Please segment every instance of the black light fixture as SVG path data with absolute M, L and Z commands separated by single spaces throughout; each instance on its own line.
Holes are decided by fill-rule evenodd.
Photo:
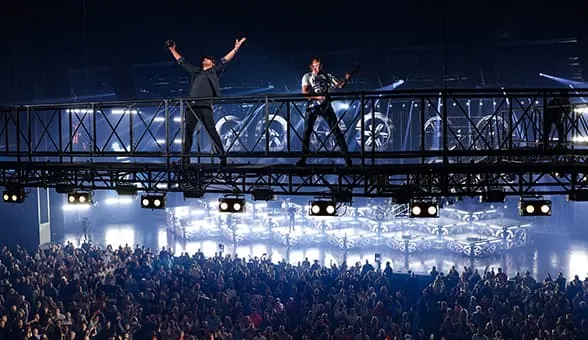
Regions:
M 570 201 L 587 202 L 588 200 L 588 190 L 584 189 L 578 189 L 580 190 L 575 190 L 570 192 L 568 195 L 568 200 Z
M 481 202 L 486 203 L 503 203 L 506 199 L 506 194 L 503 190 L 495 189 L 491 189 L 486 192 L 482 193 L 482 194 L 480 198 Z
M 120 184 L 115 187 L 115 189 L 118 195 L 123 196 L 136 196 L 138 191 L 137 186 L 133 185 L 122 185 Z
M 273 191 L 269 188 L 255 188 L 252 192 L 252 196 L 253 200 L 258 201 L 270 201 L 274 199 L 274 195 Z
M 540 199 L 521 199 L 519 203 L 519 212 L 520 216 L 551 216 L 552 212 L 552 203 L 550 200 Z
M 20 187 L 7 187 L 5 191 L 3 193 L 3 201 L 6 203 L 16 203 L 20 204 L 24 203 L 24 202 L 26 195 L 24 188 Z
M 219 198 L 219 212 L 228 213 L 243 213 L 245 209 L 245 200 L 240 197 L 226 197 L 222 198 Z
M 337 216 L 337 205 L 335 201 L 331 200 L 316 200 L 310 202 L 309 205 L 310 206 L 309 213 L 310 216 Z
M 150 195 L 145 195 L 141 196 L 141 206 L 142 208 L 151 209 L 164 209 L 166 204 L 166 199 L 165 195 L 161 194 L 148 194 Z
M 431 200 L 412 200 L 409 204 L 409 218 L 438 218 L 440 213 L 439 204 Z
M 68 204 L 83 205 L 92 203 L 92 194 L 90 191 L 76 190 L 77 191 L 72 191 L 68 193 Z

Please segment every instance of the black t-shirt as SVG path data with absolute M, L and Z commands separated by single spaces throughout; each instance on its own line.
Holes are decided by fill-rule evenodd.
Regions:
M 202 67 L 193 65 L 183 58 L 179 58 L 178 63 L 184 67 L 192 76 L 189 95 L 191 97 L 211 98 L 220 96 L 220 91 L 219 78 L 222 74 L 226 66 L 227 62 L 224 58 L 212 68 L 206 70 L 202 70 Z

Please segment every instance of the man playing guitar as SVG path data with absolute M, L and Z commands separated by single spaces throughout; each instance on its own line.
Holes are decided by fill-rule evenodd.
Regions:
M 344 135 L 338 125 L 338 118 L 331 104 L 332 100 L 329 95 L 332 89 L 337 88 L 343 88 L 351 78 L 351 73 L 346 73 L 344 80 L 339 80 L 327 73 L 323 71 L 321 61 L 319 57 L 313 57 L 309 66 L 311 71 L 305 74 L 302 79 L 302 93 L 306 95 L 308 100 L 305 117 L 305 124 L 302 142 L 303 156 L 296 164 L 303 167 L 310 152 L 309 144 L 312 132 L 318 116 L 322 116 L 329 126 L 330 131 L 333 131 L 338 144 L 343 153 L 348 153 L 348 147 Z M 348 155 L 345 159 L 346 166 L 352 166 L 352 161 Z

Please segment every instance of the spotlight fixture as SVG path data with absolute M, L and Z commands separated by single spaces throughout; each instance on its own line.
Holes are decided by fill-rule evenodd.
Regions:
M 118 185 L 114 188 L 119 196 L 136 196 L 138 191 L 136 186 L 134 185 Z
M 411 201 L 409 204 L 409 218 L 439 218 L 439 203 L 432 201 L 420 200 L 418 201 Z
M 20 204 L 24 203 L 24 198 L 25 200 L 26 194 L 23 188 L 6 188 L 6 189 L 3 193 L 3 201 L 6 203 L 16 203 Z
M 224 197 L 226 198 L 219 198 L 219 212 L 228 213 L 243 213 L 245 209 L 245 200 L 242 198 L 236 197 L 230 198 Z
M 166 199 L 165 195 L 161 194 L 151 194 L 149 195 L 145 195 L 141 196 L 141 206 L 142 208 L 151 209 L 164 209 L 166 204 Z
M 337 216 L 337 205 L 335 201 L 329 200 L 318 200 L 316 201 L 311 201 L 310 203 L 309 216 Z
M 253 200 L 258 201 L 270 201 L 274 199 L 274 195 L 273 191 L 269 188 L 255 188 L 252 192 L 252 196 Z
M 550 200 L 540 199 L 521 199 L 519 203 L 519 214 L 522 216 L 551 216 L 552 212 L 552 203 Z
M 92 193 L 88 191 L 73 191 L 69 193 L 68 194 L 68 204 L 80 205 L 81 204 L 91 204 L 92 202 Z
M 503 203 L 506 199 L 506 195 L 503 190 L 493 189 L 491 189 L 486 192 L 482 193 L 480 199 L 482 203 Z
M 570 201 L 587 202 L 588 200 L 588 190 L 584 189 L 579 189 L 581 190 L 575 190 L 570 192 L 568 196 L 568 200 Z

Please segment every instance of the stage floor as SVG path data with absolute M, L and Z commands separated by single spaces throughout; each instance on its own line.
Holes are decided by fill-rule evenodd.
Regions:
M 428 273 L 433 265 L 446 273 L 454 264 L 459 268 L 472 265 L 482 270 L 487 266 L 496 268 L 501 267 L 509 273 L 530 271 L 534 276 L 543 275 L 547 272 L 553 273 L 563 272 L 568 278 L 578 275 L 583 279 L 588 273 L 588 242 L 582 242 L 564 234 L 532 234 L 528 248 L 510 251 L 506 254 L 472 260 L 468 257 L 446 252 L 433 251 L 413 254 L 406 256 L 389 248 L 374 248 L 370 250 L 350 250 L 346 253 L 338 248 L 319 245 L 313 246 L 287 248 L 272 240 L 252 242 L 239 242 L 235 245 L 226 242 L 224 238 L 205 238 L 188 242 L 184 242 L 166 230 L 164 220 L 157 225 L 145 226 L 147 225 L 135 226 L 130 224 L 95 226 L 91 233 L 94 243 L 103 245 L 110 244 L 114 246 L 142 244 L 153 249 L 172 248 L 176 254 L 187 251 L 193 253 L 200 249 L 207 257 L 215 254 L 220 243 L 224 244 L 225 252 L 236 253 L 239 257 L 260 256 L 265 253 L 272 256 L 272 260 L 277 261 L 284 259 L 295 264 L 307 257 L 311 261 L 317 259 L 323 264 L 340 263 L 345 259 L 350 263 L 368 260 L 373 263 L 375 252 L 381 252 L 383 261 L 390 261 L 396 271 L 406 272 L 410 270 L 419 273 Z M 81 234 L 80 230 L 66 230 L 65 240 L 79 244 Z

